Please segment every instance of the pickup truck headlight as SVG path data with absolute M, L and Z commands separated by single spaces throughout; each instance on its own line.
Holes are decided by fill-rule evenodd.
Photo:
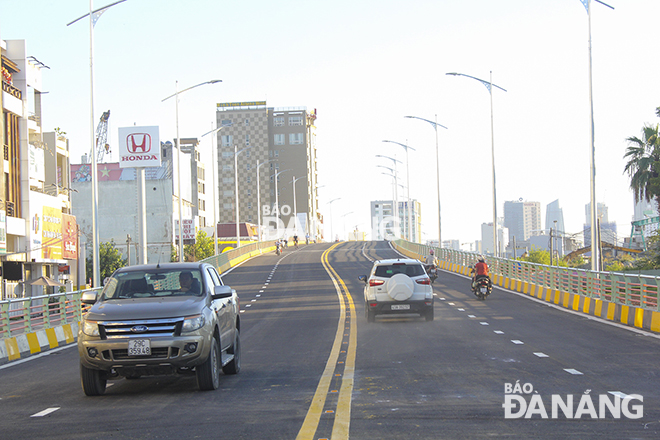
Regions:
M 97 337 L 99 336 L 99 330 L 97 321 L 95 321 L 83 320 L 82 326 L 82 330 L 85 335 Z
M 205 323 L 204 316 L 200 314 L 185 318 L 182 329 L 182 332 L 189 332 L 197 330 L 203 327 Z

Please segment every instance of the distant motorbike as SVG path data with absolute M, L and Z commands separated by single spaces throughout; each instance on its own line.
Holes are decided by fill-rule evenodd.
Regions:
M 276 249 L 275 251 L 277 256 L 281 255 L 282 251 L 282 246 L 280 242 L 276 243 Z
M 478 299 L 483 300 L 492 292 L 492 282 L 490 278 L 486 276 L 478 276 L 473 284 L 472 290 L 475 295 Z
M 426 265 L 424 266 L 432 284 L 434 283 L 438 276 L 437 270 L 437 266 L 433 265 Z

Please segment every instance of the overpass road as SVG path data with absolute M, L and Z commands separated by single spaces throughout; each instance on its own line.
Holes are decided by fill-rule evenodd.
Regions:
M 660 340 L 654 336 L 557 309 L 535 299 L 497 288 L 486 301 L 479 301 L 470 294 L 468 278 L 442 271 L 435 285 L 435 321 L 429 322 L 415 316 L 378 317 L 375 323 L 367 323 L 364 313 L 361 282 L 356 277 L 369 272 L 373 260 L 399 256 L 385 242 L 348 242 L 336 244 L 314 244 L 286 250 L 281 257 L 271 253 L 249 260 L 223 276 L 224 282 L 238 290 L 241 302 L 243 360 L 240 375 L 222 377 L 220 390 L 200 393 L 193 376 L 159 377 L 112 381 L 103 397 L 85 397 L 80 386 L 77 350 L 72 346 L 0 367 L 0 439 L 199 439 L 350 439 L 587 438 L 639 439 L 660 437 Z M 552 417 L 552 399 L 573 405 Z M 518 402 L 505 409 L 504 402 Z

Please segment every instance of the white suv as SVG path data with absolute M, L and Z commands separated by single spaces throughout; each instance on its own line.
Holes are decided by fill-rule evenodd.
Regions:
M 365 275 L 359 276 L 358 279 L 364 282 L 365 314 L 368 322 L 374 322 L 377 314 L 398 314 L 412 313 L 419 314 L 429 321 L 434 320 L 433 295 L 431 282 L 421 262 L 413 259 L 390 259 L 375 261 L 369 276 Z

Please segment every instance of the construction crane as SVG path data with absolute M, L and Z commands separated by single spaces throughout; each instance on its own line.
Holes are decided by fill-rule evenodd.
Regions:
M 108 120 L 110 116 L 110 109 L 102 114 L 96 132 L 96 157 L 97 163 L 103 162 L 104 155 L 107 153 L 110 154 L 110 146 L 107 141 Z

